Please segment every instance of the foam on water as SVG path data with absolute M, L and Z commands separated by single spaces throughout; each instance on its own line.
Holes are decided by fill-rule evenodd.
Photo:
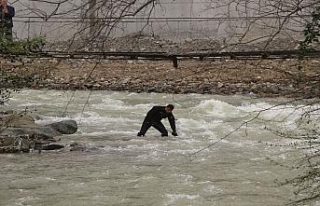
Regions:
M 208 115 L 213 117 L 214 118 L 219 119 L 223 119 L 227 118 L 231 116 L 236 116 L 238 117 L 243 115 L 243 111 L 242 111 L 236 107 L 225 102 L 224 102 L 217 100 L 211 99 L 213 100 L 205 100 L 201 101 L 198 105 L 194 106 L 193 110 L 190 112 L 193 114 L 206 116 Z
M 195 200 L 201 197 L 198 195 L 181 194 L 166 194 L 166 198 L 168 198 L 167 202 L 163 205 L 168 205 L 177 204 L 177 202 L 182 201 L 185 199 L 188 200 Z

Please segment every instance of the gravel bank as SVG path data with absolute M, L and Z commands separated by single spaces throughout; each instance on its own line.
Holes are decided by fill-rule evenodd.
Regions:
M 208 60 L 203 61 L 195 60 L 183 60 L 179 62 L 179 68 L 174 68 L 171 61 L 151 61 L 135 60 L 119 61 L 67 60 L 60 61 L 54 60 L 38 60 L 31 63 L 25 62 L 7 63 L 3 67 L 8 71 L 17 75 L 23 75 L 33 79 L 32 83 L 26 83 L 24 87 L 38 89 L 44 88 L 51 89 L 81 89 L 104 90 L 139 92 L 182 93 L 189 93 L 212 94 L 231 95 L 235 94 L 242 95 L 252 95 L 256 97 L 294 97 L 311 98 L 320 96 L 319 77 L 320 60 L 252 60 L 221 60 L 216 61 Z

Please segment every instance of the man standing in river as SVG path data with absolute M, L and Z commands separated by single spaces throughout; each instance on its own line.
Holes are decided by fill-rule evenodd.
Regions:
M 166 106 L 154 106 L 147 114 L 145 118 L 141 127 L 140 131 L 137 136 L 144 136 L 148 129 L 152 126 L 156 129 L 161 133 L 162 137 L 164 137 L 168 136 L 168 132 L 167 130 L 161 122 L 162 118 L 168 118 L 172 131 L 172 135 L 174 136 L 178 136 L 176 131 L 175 120 L 175 119 L 172 113 L 174 107 L 171 103 Z

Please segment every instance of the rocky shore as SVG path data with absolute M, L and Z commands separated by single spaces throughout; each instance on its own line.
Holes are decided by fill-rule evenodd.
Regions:
M 40 60 L 22 63 L 20 62 L 11 63 L 7 62 L 3 67 L 10 73 L 25 78 L 24 87 L 35 89 L 42 89 L 75 90 L 79 89 L 124 91 L 135 92 L 151 92 L 183 94 L 188 93 L 232 95 L 252 95 L 256 97 L 290 97 L 311 98 L 320 96 L 319 81 L 319 68 L 320 60 L 313 59 L 309 60 L 227 60 L 180 60 L 178 69 L 173 67 L 172 62 L 168 61 L 125 60 L 119 61 L 104 60 L 100 61 L 96 60 Z

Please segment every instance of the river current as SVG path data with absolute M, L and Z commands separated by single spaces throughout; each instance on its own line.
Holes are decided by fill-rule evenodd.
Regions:
M 267 128 L 277 128 L 281 123 L 293 128 L 300 114 L 294 105 L 282 105 L 280 99 L 253 99 L 249 97 L 190 94 L 181 95 L 165 94 L 154 94 L 101 91 L 65 91 L 43 90 L 22 90 L 13 97 L 2 109 L 16 108 L 20 111 L 26 110 L 39 116 L 37 124 L 45 124 L 68 119 L 76 120 L 79 128 L 75 134 L 61 136 L 61 143 L 67 146 L 60 151 L 43 151 L 40 155 L 36 151 L 26 154 L 2 154 L 0 158 L 0 206 L 28 205 L 33 206 L 56 206 L 119 205 L 138 206 L 143 205 L 164 206 L 168 205 L 181 206 L 246 206 L 285 205 L 293 196 L 292 188 L 288 186 L 279 186 L 276 182 L 295 176 L 294 171 L 288 167 L 279 166 L 278 162 L 290 165 L 297 153 L 290 145 L 293 140 L 277 137 Z M 155 128 L 150 128 L 145 137 L 136 137 L 146 113 L 155 105 L 165 105 L 169 103 L 174 104 L 178 137 L 169 136 L 163 139 Z M 69 151 L 71 142 L 79 142 L 88 148 L 84 151 Z M 164 118 L 163 122 L 171 134 L 169 122 Z

